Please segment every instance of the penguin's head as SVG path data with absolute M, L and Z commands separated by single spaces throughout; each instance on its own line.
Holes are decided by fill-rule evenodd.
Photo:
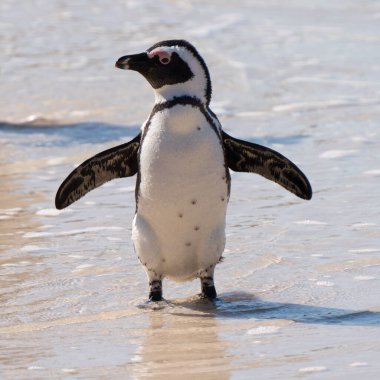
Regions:
M 121 69 L 132 70 L 136 71 L 144 76 L 154 89 L 158 98 L 164 100 L 168 100 L 176 96 L 188 95 L 197 97 L 208 105 L 211 98 L 211 82 L 208 70 L 204 61 L 197 51 L 191 44 L 184 40 L 165 40 L 157 43 L 142 53 L 124 56 L 118 59 L 115 66 Z

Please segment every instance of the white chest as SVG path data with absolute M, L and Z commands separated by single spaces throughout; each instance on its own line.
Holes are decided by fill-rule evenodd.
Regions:
M 191 201 L 195 195 L 208 199 L 213 197 L 215 193 L 225 194 L 226 188 L 224 158 L 223 150 L 218 135 L 209 124 L 204 116 L 198 109 L 188 105 L 178 105 L 157 113 L 152 119 L 142 144 L 140 158 L 140 171 L 141 179 L 140 188 L 141 202 L 153 200 L 163 205 L 181 203 L 187 199 Z
M 133 237 L 140 259 L 145 260 L 148 266 L 157 268 L 170 278 L 190 276 L 207 265 L 215 264 L 219 260 L 224 248 L 224 240 L 225 217 L 228 198 L 228 189 L 223 149 L 216 131 L 210 126 L 202 112 L 189 105 L 177 105 L 153 116 L 141 146 L 140 159 L 140 179 L 137 211 L 135 219 Z

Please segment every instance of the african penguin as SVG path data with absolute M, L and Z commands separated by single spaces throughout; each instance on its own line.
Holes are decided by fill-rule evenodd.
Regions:
M 162 279 L 167 278 L 177 281 L 185 281 L 200 277 L 202 297 L 213 299 L 217 297 L 213 279 L 215 266 L 220 262 L 225 245 L 225 227 L 226 211 L 230 190 L 230 177 L 229 170 L 256 173 L 279 184 L 289 191 L 304 199 L 311 199 L 312 189 L 305 175 L 290 161 L 280 154 L 266 147 L 233 138 L 223 131 L 218 119 L 209 107 L 211 96 L 211 82 L 207 66 L 195 48 L 185 40 L 167 40 L 155 44 L 143 53 L 123 56 L 116 61 L 116 68 L 136 71 L 143 75 L 155 91 L 155 104 L 139 135 L 129 142 L 97 154 L 80 165 L 62 183 L 57 193 L 55 202 L 57 209 L 63 209 L 93 189 L 112 179 L 137 175 L 135 196 L 136 208 L 132 232 L 132 238 L 137 255 L 147 274 L 150 286 L 149 299 L 156 302 L 162 299 Z

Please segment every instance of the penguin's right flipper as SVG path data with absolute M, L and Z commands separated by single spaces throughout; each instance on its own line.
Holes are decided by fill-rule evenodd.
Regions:
M 307 178 L 301 170 L 293 163 L 288 159 L 279 153 L 273 150 L 263 146 L 234 138 L 222 131 L 222 138 L 228 167 L 234 171 L 241 172 L 249 172 L 256 173 L 270 180 L 275 182 L 302 199 L 310 200 L 312 196 L 312 188 Z
M 84 162 L 71 172 L 58 189 L 55 200 L 55 205 L 57 209 L 62 209 L 68 206 L 82 197 L 90 191 L 113 179 L 132 176 L 136 174 L 138 170 L 138 159 L 137 155 L 140 145 L 141 133 L 128 143 L 120 145 L 97 154 Z

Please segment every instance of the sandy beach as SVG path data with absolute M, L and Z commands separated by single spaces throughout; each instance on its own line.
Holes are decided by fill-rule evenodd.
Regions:
M 378 379 L 380 374 L 380 126 L 380 3 L 368 0 L 256 1 L 110 1 L 47 1 L 21 2 L 2 0 L 0 4 L 1 78 L 0 121 L 0 379 L 32 379 L 300 379 Z M 211 106 L 228 134 L 278 150 L 293 161 L 308 175 L 314 191 L 312 201 L 304 201 L 257 175 L 232 172 L 232 190 L 227 216 L 227 242 L 223 263 L 217 266 L 215 278 L 219 297 L 214 303 L 198 299 L 199 280 L 185 283 L 164 282 L 164 301 L 156 305 L 147 303 L 148 288 L 145 274 L 133 250 L 130 231 L 135 208 L 135 177 L 109 182 L 61 212 L 55 209 L 54 198 L 58 187 L 69 172 L 89 156 L 134 138 L 154 105 L 153 91 L 139 74 L 115 69 L 114 62 L 123 55 L 142 51 L 161 39 L 185 38 L 195 45 L 210 69 L 213 88 Z

